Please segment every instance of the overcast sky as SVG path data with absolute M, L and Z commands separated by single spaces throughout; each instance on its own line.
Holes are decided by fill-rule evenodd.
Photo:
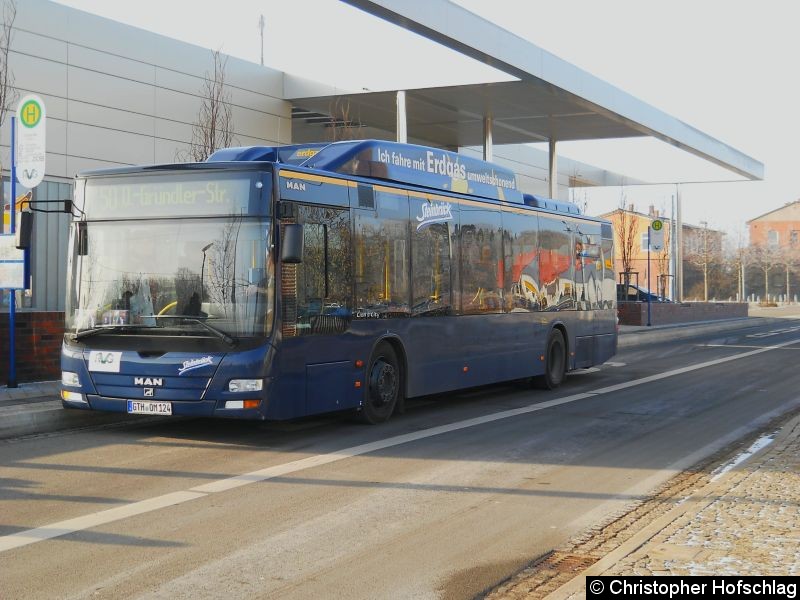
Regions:
M 798 153 L 794 148 L 800 133 L 800 78 L 798 74 L 800 4 L 786 1 L 698 0 L 647 2 L 639 0 L 558 0 L 457 0 L 462 5 L 581 68 L 765 163 L 765 182 L 683 184 L 684 220 L 695 224 L 705 221 L 738 237 L 746 220 L 800 198 L 797 185 Z M 351 89 L 392 89 L 498 80 L 508 77 L 334 0 L 231 0 L 225 1 L 191 0 L 60 0 L 65 4 L 258 63 L 260 56 L 259 14 L 266 15 L 264 50 L 266 65 Z M 560 153 L 640 179 L 654 181 L 739 179 L 735 174 L 711 166 L 652 139 L 558 145 Z M 651 204 L 669 211 L 675 185 L 589 190 L 589 213 L 598 213 L 618 207 L 623 195 L 641 211 Z

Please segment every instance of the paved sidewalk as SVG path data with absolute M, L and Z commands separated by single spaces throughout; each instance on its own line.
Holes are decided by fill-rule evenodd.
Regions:
M 585 597 L 585 577 L 589 575 L 763 575 L 800 575 L 800 417 L 794 417 L 776 433 L 759 439 L 750 449 L 715 475 L 709 483 L 644 528 L 582 573 L 546 597 L 555 599 Z M 539 597 L 532 593 L 528 595 L 508 594 L 508 598 Z
M 59 398 L 59 381 L 44 381 L 42 382 L 20 383 L 17 388 L 9 388 L 5 386 L 0 387 L 0 407 L 2 407 L 33 402 L 40 402 Z

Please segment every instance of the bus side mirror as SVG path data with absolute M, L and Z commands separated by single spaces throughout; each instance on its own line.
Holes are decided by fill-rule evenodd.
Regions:
M 19 218 L 17 227 L 15 244 L 17 249 L 24 250 L 30 249 L 31 245 L 33 222 L 33 213 L 28 211 L 23 211 L 19 213 Z
M 302 263 L 303 259 L 303 246 L 304 242 L 303 235 L 303 226 L 300 224 L 285 224 L 283 230 L 283 237 L 281 247 L 281 259 L 283 263 L 294 264 Z
M 88 234 L 87 223 L 84 221 L 79 221 L 77 224 L 77 255 L 82 256 L 88 255 Z

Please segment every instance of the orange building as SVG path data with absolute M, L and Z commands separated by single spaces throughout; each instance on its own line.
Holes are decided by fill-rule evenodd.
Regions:
M 800 247 L 800 199 L 784 206 L 761 215 L 748 221 L 749 235 L 750 244 L 756 246 L 771 246 L 777 248 L 795 248 Z

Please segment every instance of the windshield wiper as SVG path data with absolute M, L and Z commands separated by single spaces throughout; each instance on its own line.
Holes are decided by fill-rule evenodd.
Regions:
M 151 329 L 157 326 L 146 326 L 138 324 L 118 324 L 116 325 L 108 325 L 91 328 L 79 331 L 73 335 L 73 340 L 78 340 L 103 333 L 138 330 L 143 329 Z
M 176 315 L 143 315 L 143 318 L 168 319 L 181 320 L 189 321 L 198 324 L 230 346 L 235 346 L 238 341 L 225 332 L 207 323 L 204 319 L 192 316 Z

